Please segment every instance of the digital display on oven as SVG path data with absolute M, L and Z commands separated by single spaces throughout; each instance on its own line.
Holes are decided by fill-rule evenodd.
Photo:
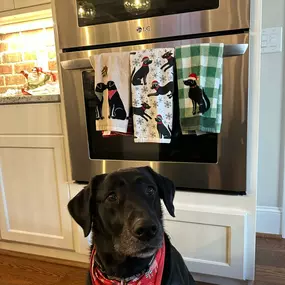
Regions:
M 77 4 L 78 24 L 80 27 L 125 21 L 139 19 L 175 14 L 216 9 L 219 7 L 219 0 L 118 0 L 77 0 Z

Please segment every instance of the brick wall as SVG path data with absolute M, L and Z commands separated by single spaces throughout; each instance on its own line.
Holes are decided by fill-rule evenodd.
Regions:
M 52 28 L 43 29 L 0 35 L 0 93 L 5 93 L 10 88 L 22 88 L 26 82 L 24 77 L 19 73 L 23 70 L 30 72 L 34 66 L 42 67 L 44 71 L 50 71 L 57 72 L 55 45 L 53 30 Z

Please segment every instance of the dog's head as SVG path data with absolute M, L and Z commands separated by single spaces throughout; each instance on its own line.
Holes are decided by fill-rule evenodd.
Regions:
M 95 176 L 86 188 L 85 188 L 69 202 L 68 207 L 70 213 L 73 218 L 83 229 L 85 236 L 88 236 L 92 228 L 96 240 L 96 235 L 103 237 L 112 243 L 112 250 L 115 250 L 118 254 L 126 256 L 142 258 L 150 257 L 162 246 L 164 234 L 162 216 L 161 201 L 162 199 L 169 213 L 174 217 L 174 208 L 173 201 L 175 192 L 175 188 L 173 182 L 155 172 L 149 167 L 141 167 L 122 170 L 106 175 Z
M 108 90 L 117 90 L 117 88 L 114 81 L 108 81 L 107 86 Z
M 148 65 L 152 64 L 153 61 L 148 58 L 150 57 L 144 57 L 142 60 L 144 66 L 148 66 Z
M 151 109 L 151 106 L 147 103 L 145 102 L 141 104 L 144 109 L 146 110 Z
M 160 115 L 156 115 L 158 116 L 155 118 L 155 120 L 157 123 L 162 123 L 163 119 L 164 118 Z
M 173 55 L 173 53 L 169 51 L 167 52 L 163 55 L 162 56 L 163 59 L 167 59 Z
M 98 83 L 96 86 L 96 87 L 95 91 L 98 92 L 102 92 L 107 89 L 107 85 L 106 85 L 103 83 Z
M 197 85 L 197 81 L 192 79 L 188 79 L 183 81 L 184 83 L 184 85 L 191 87 L 196 87 Z
M 157 89 L 159 86 L 159 82 L 156 80 L 155 79 L 152 83 L 151 89 Z

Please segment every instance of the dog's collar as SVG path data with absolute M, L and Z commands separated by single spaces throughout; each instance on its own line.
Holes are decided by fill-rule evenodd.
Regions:
M 146 108 L 143 106 L 141 107 L 143 111 L 146 111 Z
M 199 86 L 196 85 L 194 86 L 190 86 L 191 89 L 193 89 Z
M 148 64 L 144 64 L 141 66 L 145 66 L 143 67 L 148 66 Z
M 137 285 L 135 284 L 148 285 L 152 281 L 154 285 L 158 285 L 161 284 L 164 266 L 165 256 L 165 241 L 163 241 L 163 245 L 161 249 L 158 250 L 151 260 L 147 268 L 140 273 L 136 275 L 127 278 L 121 279 L 115 278 L 117 277 L 108 276 L 104 271 L 100 265 L 96 260 L 96 248 L 94 247 L 91 254 L 90 270 L 90 274 L 92 282 L 92 285 L 99 285 L 103 284 L 110 285 L 112 284 L 117 285 L 124 284 Z
M 170 56 L 166 59 L 168 60 L 172 58 L 172 56 Z
M 109 89 L 108 94 L 109 99 L 111 99 L 117 91 L 118 90 L 110 90 Z
M 164 123 L 162 122 L 157 122 L 158 125 L 162 125 Z

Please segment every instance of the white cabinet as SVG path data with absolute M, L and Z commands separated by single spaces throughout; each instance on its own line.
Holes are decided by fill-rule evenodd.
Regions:
M 176 204 L 176 218 L 173 218 L 165 212 L 165 230 L 170 236 L 173 244 L 182 255 L 190 271 L 189 272 L 244 280 L 245 278 L 245 241 L 246 213 L 242 211 L 237 211 L 227 208 L 217 210 L 213 208 L 195 207 L 184 208 Z
M 44 4 L 50 3 L 52 1 L 50 0 L 14 0 L 15 6 L 16 9 L 21 8 L 33 6 Z M 8 0 L 6 1 L 11 1 L 12 3 L 12 0 Z M 12 7 L 11 9 L 13 9 Z M 5 3 L 5 0 L 4 1 Z
M 15 7 L 14 5 L 14 1 L 12 0 L 1 0 L 0 3 L 0 12 L 14 9 Z
M 71 219 L 67 210 L 67 204 L 69 200 L 69 188 L 67 184 L 63 137 L 49 136 L 0 136 L 0 230 L 2 240 L 9 241 L 20 242 L 64 249 L 73 249 L 73 245 Z

